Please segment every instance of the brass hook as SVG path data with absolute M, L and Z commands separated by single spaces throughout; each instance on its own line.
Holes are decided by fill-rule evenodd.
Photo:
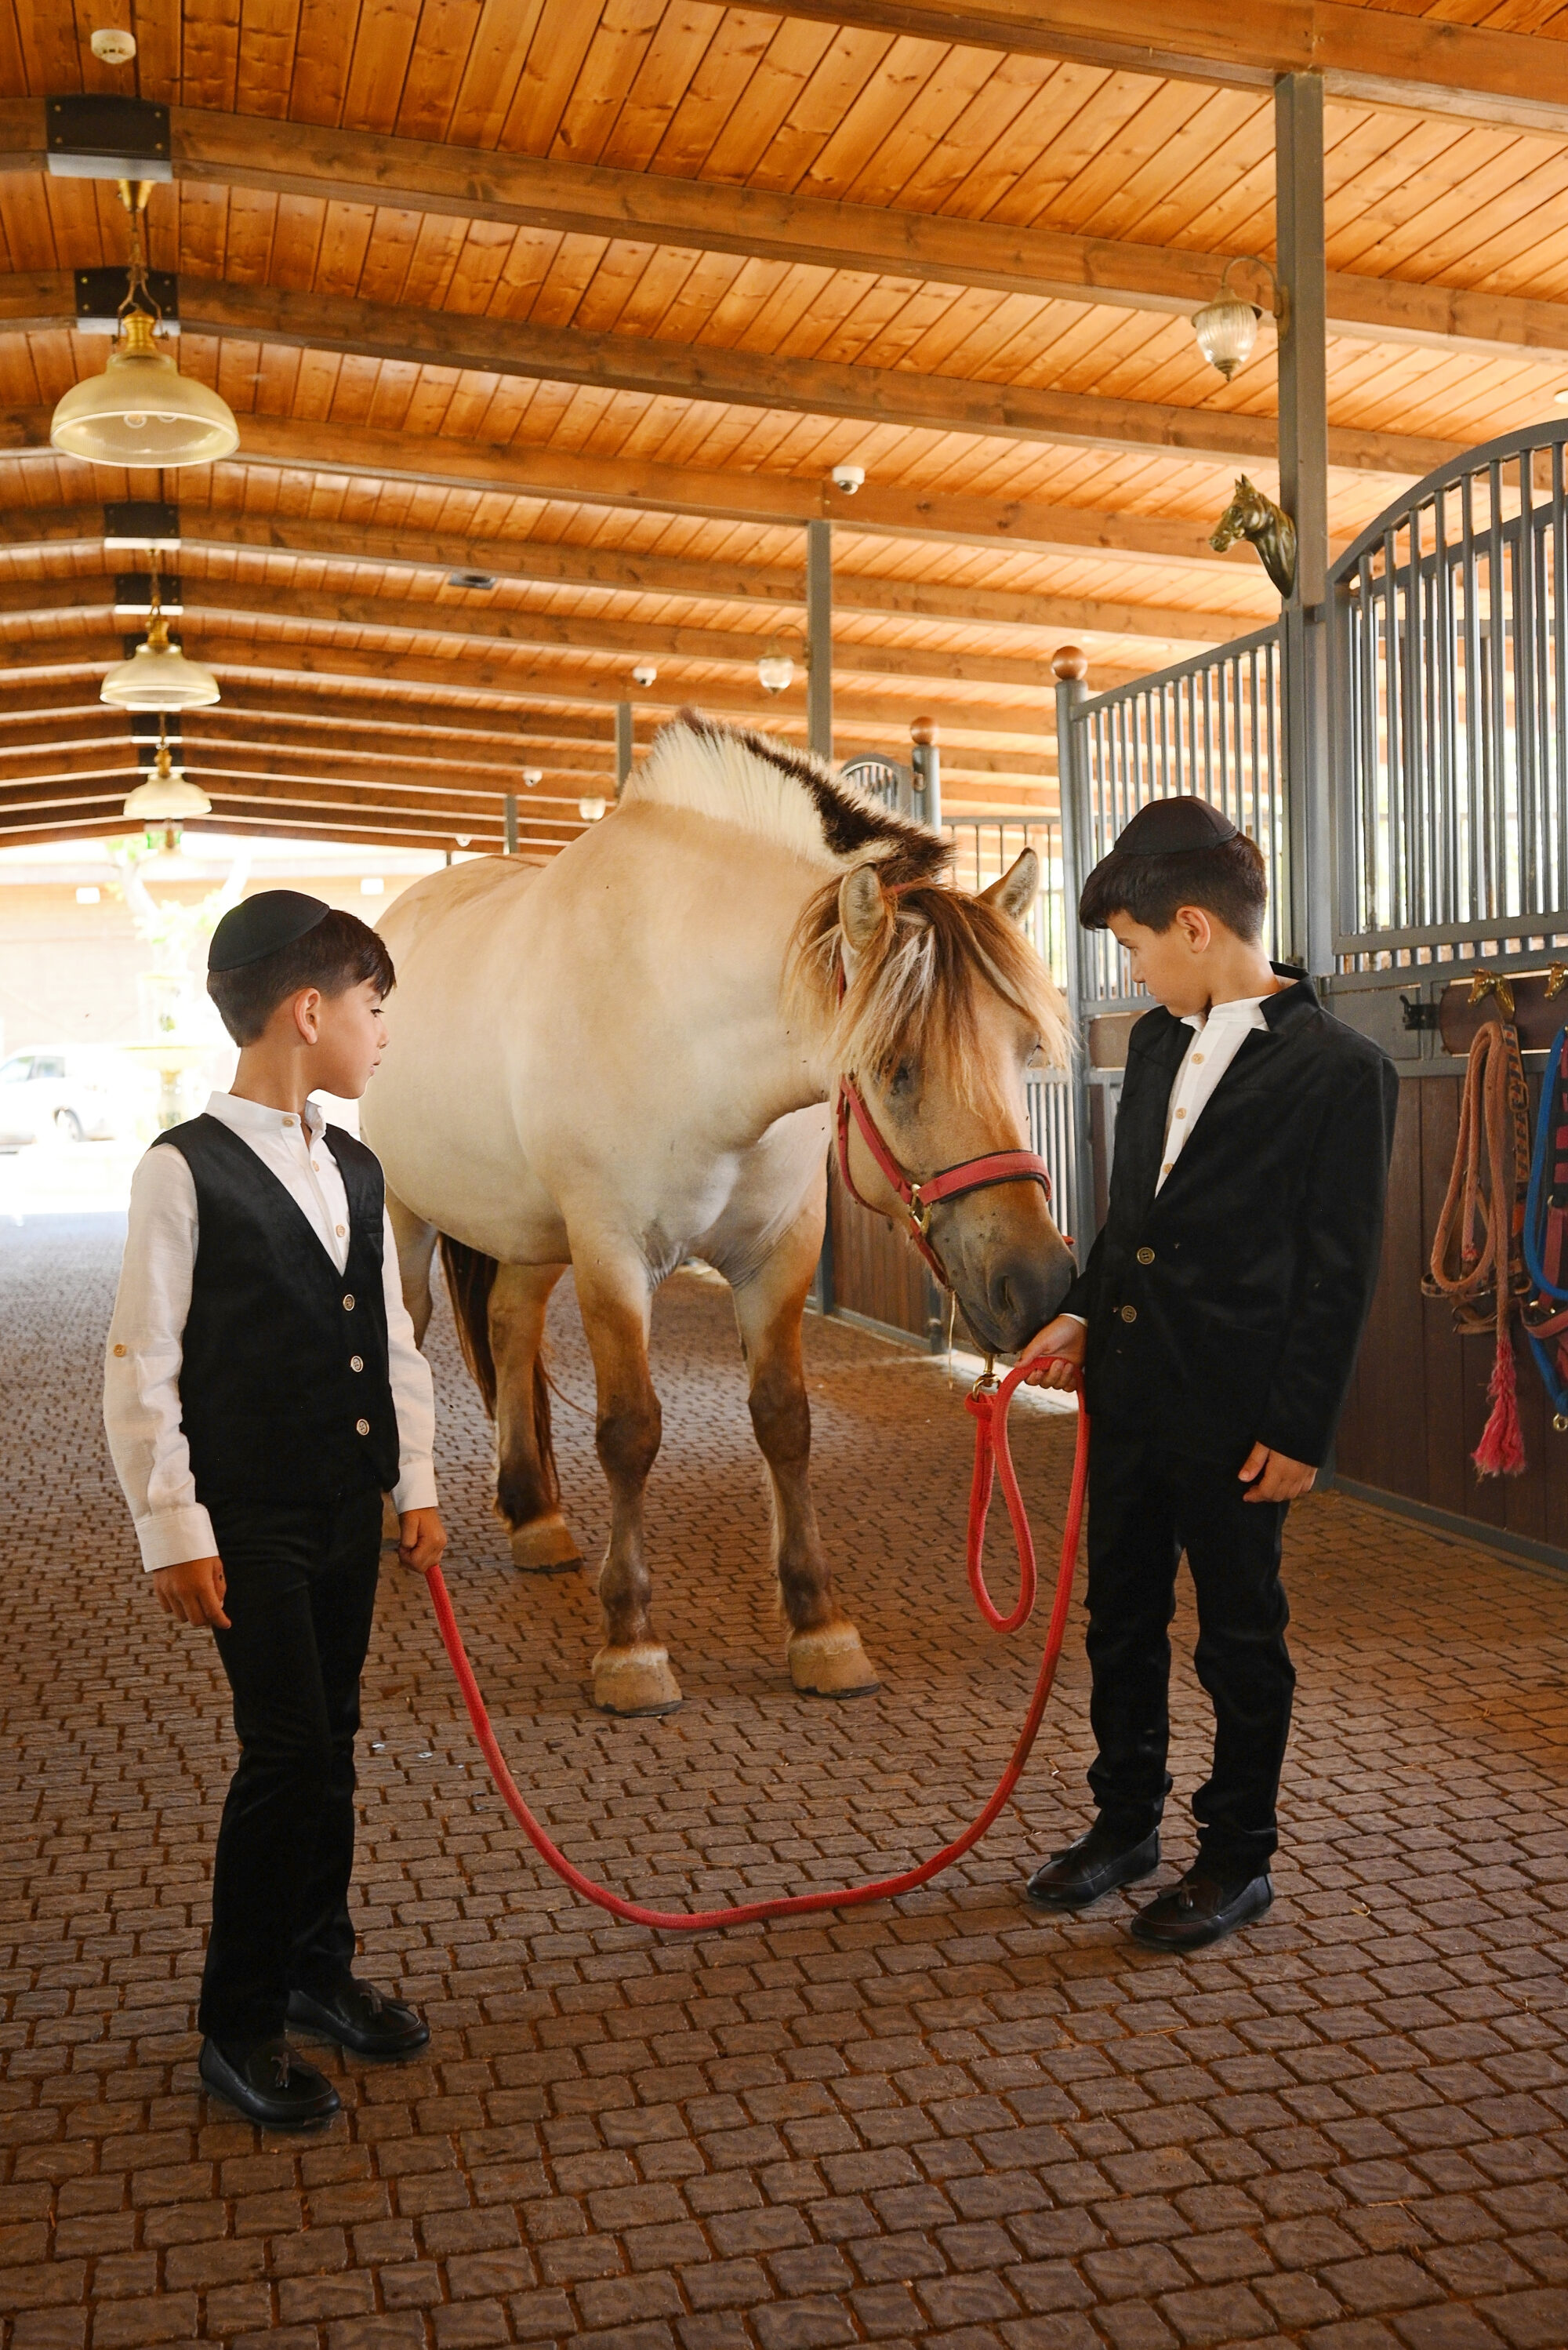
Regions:
M 1568 964 L 1553 962 L 1551 967 L 1544 991 L 1544 1001 L 1552 1001 L 1568 986 Z
M 1472 1006 L 1481 1002 L 1490 994 L 1495 997 L 1501 1015 L 1505 1021 L 1512 1022 L 1515 1016 L 1515 1002 L 1511 982 L 1508 975 L 1488 971 L 1479 971 L 1472 976 L 1468 1002 Z

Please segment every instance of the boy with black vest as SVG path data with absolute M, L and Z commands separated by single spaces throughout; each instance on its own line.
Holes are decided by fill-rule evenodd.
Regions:
M 1265 1911 L 1293 1687 L 1280 1568 L 1284 1516 L 1326 1459 L 1375 1287 L 1398 1082 L 1380 1048 L 1326 1014 L 1303 973 L 1269 962 L 1261 942 L 1267 887 L 1261 853 L 1220 811 L 1199 798 L 1158 800 L 1136 816 L 1085 884 L 1079 919 L 1114 933 L 1157 1005 L 1133 1027 L 1116 1124 L 1107 1220 L 1061 1313 L 1025 1350 L 1080 1363 L 1092 1425 L 1087 1583 L 1096 1825 L 1030 1878 L 1027 1898 L 1045 1909 L 1075 1910 L 1156 1869 L 1168 1775 L 1169 1630 L 1179 1556 L 1185 1549 L 1198 1600 L 1197 1670 L 1216 1714 L 1212 1773 L 1193 1798 L 1199 1851 L 1187 1875 L 1133 1920 L 1138 1940 L 1174 1952 L 1210 1945 Z M 1039 1385 L 1068 1386 L 1075 1370 L 1053 1365 L 1033 1375 Z
M 212 1095 L 203 1115 L 161 1136 L 137 1167 L 107 1360 L 105 1413 L 111 1451 L 160 1605 L 174 1618 L 211 1626 L 232 1689 L 240 1756 L 220 1824 L 200 2013 L 202 2081 L 256 2122 L 284 2129 L 326 2121 L 340 2106 L 331 2083 L 288 2047 L 286 2021 L 367 2055 L 405 2056 L 429 2041 L 421 2017 L 352 1976 L 356 1939 L 348 1908 L 355 1830 L 353 1743 L 377 1585 L 384 1491 L 400 1513 L 400 1560 L 423 1571 L 445 1548 L 431 1468 L 431 1381 L 402 1303 L 379 1164 L 367 1146 L 326 1123 L 311 1090 L 358 1098 L 385 1048 L 381 1004 L 395 979 L 384 941 L 354 917 L 296 891 L 272 890 L 243 902 L 219 922 L 210 947 L 208 989 L 241 1053 L 232 1091 Z

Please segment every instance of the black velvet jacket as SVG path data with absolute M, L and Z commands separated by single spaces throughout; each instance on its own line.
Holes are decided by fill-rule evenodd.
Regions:
M 1301 973 L 1275 966 L 1293 984 L 1262 1003 L 1266 1029 L 1249 1033 L 1207 1104 L 1157 1196 L 1170 1091 L 1193 1032 L 1161 1007 L 1133 1027 L 1116 1128 L 1107 1221 L 1063 1307 L 1086 1319 L 1085 1398 L 1090 1413 L 1120 1429 L 1145 1430 L 1190 1457 L 1239 1466 L 1255 1440 L 1314 1466 L 1324 1461 L 1342 1407 L 1378 1272 L 1385 1191 L 1399 1090 L 1397 1071 L 1380 1048 L 1327 1014 Z

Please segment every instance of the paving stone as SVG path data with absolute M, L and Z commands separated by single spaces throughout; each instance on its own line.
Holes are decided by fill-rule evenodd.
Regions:
M 1300 1685 L 1273 1910 L 1261 1928 L 1182 1964 L 1140 1951 L 1124 1929 L 1146 1887 L 1054 1922 L 1020 1904 L 1022 1875 L 1086 1824 L 1087 1681 L 1077 1606 L 1052 1709 L 1013 1807 L 957 1869 L 905 1902 L 687 1939 L 626 1927 L 565 1897 L 504 1815 L 471 1740 L 417 1580 L 388 1568 L 365 1686 L 358 1910 L 366 1974 L 425 2007 L 432 2045 L 408 2068 L 376 2068 L 316 2046 L 346 2111 L 318 2140 L 268 2140 L 203 2095 L 193 2026 L 212 1847 L 234 1750 L 225 1689 L 211 1643 L 151 1607 L 98 1430 L 98 1379 L 119 1240 L 112 1220 L 40 1220 L 0 1230 L 1 1424 L 26 1472 L 12 1480 L 0 1926 L 0 2299 L 11 2350 L 155 2350 L 189 2340 L 247 2350 L 483 2350 L 511 2342 L 607 2350 L 815 2350 L 855 2340 L 955 2350 L 1199 2350 L 1285 2342 L 1316 2350 L 1563 2350 L 1568 2337 L 1568 1587 L 1329 1495 L 1292 1513 L 1286 1563 Z M 1034 1674 L 1029 1639 L 1000 1644 L 974 1618 L 961 1572 L 972 1425 L 939 1368 L 843 1325 L 807 1324 L 815 1478 L 839 1586 L 884 1677 L 876 1699 L 821 1708 L 790 1691 L 766 1565 L 766 1515 L 723 1292 L 683 1274 L 656 1301 L 654 1352 L 666 1430 L 647 1506 L 657 1611 L 688 1701 L 665 1721 L 610 1722 L 587 1702 L 597 1616 L 587 1576 L 518 1576 L 489 1506 L 489 1438 L 441 1305 L 432 1332 L 453 1598 L 504 1745 L 572 1856 L 613 1885 L 674 1908 L 877 1874 L 909 1862 L 972 1817 L 1003 1765 Z M 1071 1459 L 1071 1422 L 1021 1410 L 1013 1447 L 1044 1556 L 1051 1556 Z M 1172 1765 L 1183 1798 L 1204 1773 L 1207 1736 L 1185 1585 L 1177 1617 Z M 607 1505 L 587 1428 L 564 1406 L 556 1419 L 566 1507 L 589 1556 L 603 1547 Z M 574 1401 L 592 1385 L 568 1282 L 552 1310 L 553 1376 Z M 1192 1848 L 1173 1806 L 1163 1884 Z

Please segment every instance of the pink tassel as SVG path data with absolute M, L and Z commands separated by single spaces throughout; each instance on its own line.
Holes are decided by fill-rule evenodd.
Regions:
M 1515 1359 L 1509 1332 L 1500 1333 L 1496 1357 L 1488 1391 L 1493 1409 L 1472 1458 L 1480 1476 L 1514 1475 L 1522 1473 L 1527 1464 L 1518 1409 Z

